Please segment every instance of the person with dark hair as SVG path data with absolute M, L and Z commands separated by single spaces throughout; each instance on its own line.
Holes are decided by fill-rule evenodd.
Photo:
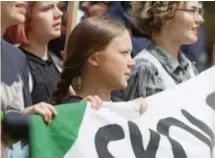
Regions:
M 103 16 L 105 15 L 112 4 L 114 2 L 110 1 L 84 1 L 80 3 L 80 8 L 84 13 L 84 14 L 82 18 L 83 19 L 96 16 Z
M 180 49 L 182 45 L 188 44 L 192 44 L 196 42 L 198 38 L 197 34 L 198 28 L 203 22 L 203 13 L 202 4 L 198 2 L 184 2 L 162 1 L 157 2 L 133 2 L 132 9 L 132 16 L 135 22 L 138 29 L 146 34 L 150 36 L 151 40 L 146 48 L 141 51 L 135 58 L 136 64 L 132 70 L 131 77 L 129 81 L 128 86 L 124 93 L 123 99 L 128 100 L 139 97 L 146 97 L 155 94 L 164 90 L 170 88 L 191 78 L 198 74 L 197 70 L 187 57 L 183 53 Z
M 111 97 L 111 91 L 117 89 L 124 89 L 127 85 L 127 81 L 129 78 L 131 70 L 135 63 L 131 56 L 131 52 L 132 48 L 130 36 L 128 31 L 124 25 L 117 21 L 107 17 L 92 17 L 86 19 L 82 21 L 76 26 L 72 32 L 69 37 L 66 58 L 64 64 L 64 69 L 61 76 L 61 81 L 59 82 L 57 91 L 53 95 L 54 98 L 57 104 L 61 103 L 76 102 L 89 95 L 96 95 L 100 97 L 103 101 L 119 101 L 119 99 Z M 68 96 L 69 85 L 72 85 L 77 95 Z

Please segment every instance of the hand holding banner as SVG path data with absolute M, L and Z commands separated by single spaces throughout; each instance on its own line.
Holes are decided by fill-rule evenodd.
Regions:
M 175 87 L 145 99 L 148 104 L 148 111 L 139 117 L 135 111 L 140 103 L 135 104 L 136 100 L 133 103 L 129 102 L 118 103 L 108 102 L 100 110 L 96 111 L 85 103 L 67 104 L 57 106 L 58 115 L 53 121 L 51 125 L 44 124 L 39 116 L 33 116 L 31 119 L 31 152 L 33 158 L 38 158 L 42 157 L 51 158 L 106 158 L 140 158 L 144 157 L 151 158 L 213 158 L 215 127 L 215 113 L 214 108 L 215 102 L 209 101 L 211 96 L 214 96 L 215 88 L 215 67 L 213 67 L 198 76 Z M 131 116 L 123 106 L 131 106 Z M 119 105 L 122 105 L 121 111 Z

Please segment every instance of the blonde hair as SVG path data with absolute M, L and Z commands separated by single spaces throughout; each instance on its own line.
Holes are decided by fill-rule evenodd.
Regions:
M 137 2 L 132 2 L 132 6 L 131 13 L 137 28 L 142 32 L 143 32 L 148 35 L 151 36 L 152 33 L 159 33 L 162 26 L 165 22 L 169 20 L 174 18 L 176 11 L 176 10 L 181 2 L 179 1 L 135 1 Z

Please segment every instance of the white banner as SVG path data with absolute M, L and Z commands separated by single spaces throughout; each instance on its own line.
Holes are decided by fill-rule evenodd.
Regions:
M 147 112 L 140 116 L 138 116 L 138 111 L 140 100 L 136 100 L 132 102 L 114 103 L 107 103 L 98 111 L 92 110 L 91 106 L 87 106 L 83 120 L 76 141 L 64 157 L 69 158 L 73 157 L 76 158 L 215 158 L 213 155 L 214 146 L 215 126 L 215 66 L 195 78 L 166 91 L 150 97 L 146 99 L 148 106 Z

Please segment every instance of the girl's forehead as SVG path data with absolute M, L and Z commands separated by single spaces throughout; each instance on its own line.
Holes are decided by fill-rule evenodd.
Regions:
M 29 10 L 36 9 L 36 11 L 37 11 L 44 7 L 48 7 L 53 5 L 56 6 L 54 5 L 59 5 L 60 2 L 58 1 L 37 1 L 33 2 L 29 2 Z
M 37 1 L 36 3 L 39 5 L 46 5 L 55 4 L 59 4 L 61 2 L 57 1 Z
M 202 6 L 202 2 L 196 1 L 188 1 L 184 4 L 188 7 L 195 8 L 201 8 Z

